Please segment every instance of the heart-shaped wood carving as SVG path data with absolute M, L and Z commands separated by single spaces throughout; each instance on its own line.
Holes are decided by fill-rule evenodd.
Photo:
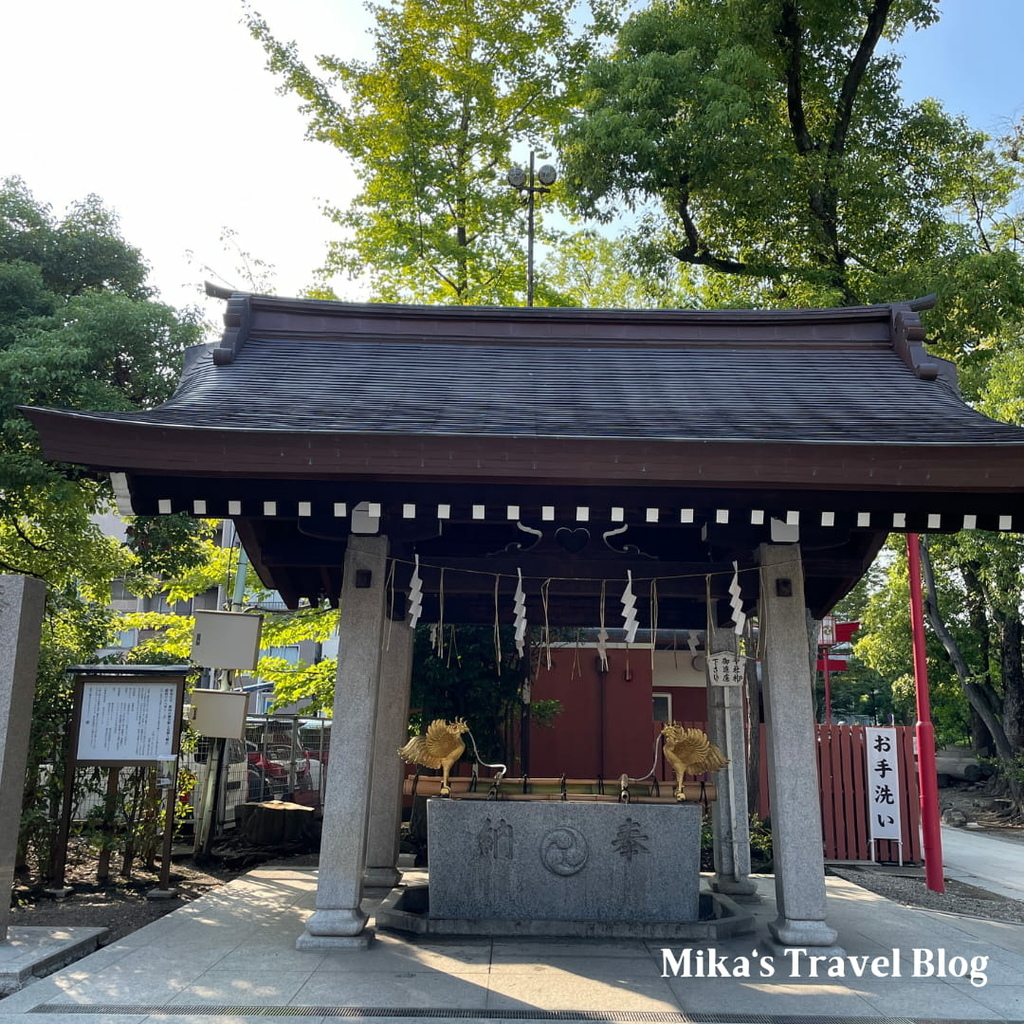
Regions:
M 570 529 L 566 527 L 561 527 L 556 531 L 554 539 L 565 550 L 570 553 L 578 553 L 586 547 L 590 539 L 590 532 L 586 529 L 582 528 Z

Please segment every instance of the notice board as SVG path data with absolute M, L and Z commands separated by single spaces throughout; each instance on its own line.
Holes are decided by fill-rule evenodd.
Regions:
M 76 744 L 75 759 L 81 765 L 115 766 L 153 763 L 174 758 L 178 754 L 184 679 L 117 678 L 87 677 L 78 679 L 76 691 Z

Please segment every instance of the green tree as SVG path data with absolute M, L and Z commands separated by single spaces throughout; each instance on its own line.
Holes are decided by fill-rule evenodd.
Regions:
M 563 133 L 563 164 L 578 210 L 610 220 L 625 206 L 643 212 L 633 232 L 656 263 L 669 254 L 702 274 L 706 305 L 841 305 L 917 297 L 944 281 L 939 310 L 929 323 L 934 338 L 952 351 L 963 351 L 970 339 L 993 332 L 993 317 L 1020 297 L 1023 274 L 1007 229 L 1006 207 L 1018 183 L 1015 165 L 960 119 L 948 116 L 934 100 L 907 106 L 898 95 L 900 58 L 881 43 L 896 40 L 910 26 L 921 28 L 938 18 L 936 0 L 858 0 L 840 5 L 829 0 L 721 0 L 658 0 L 626 21 L 612 56 L 593 62 L 585 78 L 585 100 L 576 121 Z M 984 321 L 961 333 L 972 313 Z
M 62 219 L 36 200 L 19 179 L 0 182 L 0 486 L 5 498 L 0 518 L 0 570 L 43 578 L 54 588 L 78 587 L 84 596 L 103 600 L 110 580 L 149 566 L 131 557 L 96 527 L 89 517 L 108 506 L 109 486 L 43 460 L 28 420 L 16 408 L 21 405 L 46 405 L 87 410 L 125 410 L 152 405 L 169 396 L 177 380 L 184 347 L 200 340 L 194 320 L 152 300 L 144 284 L 147 268 L 139 253 L 121 239 L 115 217 L 94 196 L 74 205 Z M 144 550 L 151 522 L 136 523 L 135 536 Z M 166 547 L 150 544 L 153 555 Z
M 515 149 L 545 148 L 573 99 L 583 65 L 594 52 L 596 37 L 611 26 L 615 0 L 593 0 L 590 23 L 580 27 L 575 0 L 528 0 L 510 5 L 497 0 L 397 0 L 366 5 L 375 17 L 373 62 L 349 61 L 321 55 L 312 67 L 303 60 L 295 44 L 279 42 L 264 19 L 254 11 L 247 15 L 248 28 L 269 54 L 268 66 L 301 101 L 310 139 L 331 144 L 352 161 L 362 189 L 347 209 L 329 207 L 327 213 L 343 233 L 341 239 L 331 243 L 324 271 L 367 280 L 374 300 L 459 304 L 514 303 L 524 292 L 521 198 L 504 180 Z
M 48 777 L 59 791 L 70 702 L 65 670 L 70 663 L 90 661 L 109 638 L 110 617 L 105 608 L 113 579 L 129 578 L 139 590 L 151 585 L 156 574 L 196 559 L 191 520 L 138 520 L 132 525 L 135 551 L 104 535 L 93 518 L 112 507 L 109 484 L 42 458 L 34 432 L 17 406 L 46 405 L 85 410 L 126 410 L 154 404 L 171 394 L 185 346 L 199 341 L 196 322 L 155 301 L 145 284 L 147 267 L 138 251 L 123 241 L 115 218 L 95 196 L 73 205 L 62 218 L 36 200 L 23 182 L 14 178 L 0 181 L 0 492 L 0 571 L 42 578 L 48 586 L 37 699 L 34 711 L 23 851 L 32 843 L 45 876 L 52 858 L 52 793 L 39 793 L 41 763 L 55 767 Z
M 520 724 L 522 711 L 521 696 L 526 670 L 516 654 L 511 628 L 501 630 L 501 658 L 497 654 L 493 627 L 445 626 L 439 636 L 436 627 L 425 625 L 416 629 L 411 696 L 411 724 L 416 731 L 423 730 L 434 719 L 463 717 L 470 726 L 483 761 L 507 763 L 510 775 L 518 774 L 513 763 L 516 731 Z M 472 758 L 472 745 L 467 742 L 466 758 Z
M 690 269 L 673 260 L 663 260 L 660 266 L 645 265 L 628 239 L 612 239 L 588 228 L 563 237 L 549 253 L 540 268 L 536 304 L 547 306 L 578 306 L 596 308 L 692 308 L 699 305 L 699 288 L 694 282 Z

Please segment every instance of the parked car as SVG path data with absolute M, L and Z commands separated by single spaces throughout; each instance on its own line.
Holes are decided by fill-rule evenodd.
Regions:
M 307 791 L 312 788 L 310 773 L 310 761 L 302 751 L 297 751 L 297 756 L 293 757 L 291 746 L 273 745 L 262 747 L 248 740 L 246 746 L 250 777 L 250 793 L 255 789 L 260 793 L 269 792 L 270 796 L 250 796 L 250 800 L 259 799 L 281 798 L 290 794 Z

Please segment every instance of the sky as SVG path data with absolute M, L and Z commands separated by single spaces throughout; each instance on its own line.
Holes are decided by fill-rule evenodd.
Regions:
M 224 227 L 236 233 L 238 246 L 276 267 L 276 292 L 291 296 L 310 283 L 334 229 L 320 211 L 325 201 L 340 206 L 355 193 L 355 179 L 343 156 L 326 145 L 304 140 L 305 122 L 294 97 L 278 95 L 262 51 L 241 23 L 242 0 L 30 0 L 3 4 L 0 23 L 0 177 L 20 175 L 38 199 L 61 212 L 69 202 L 95 192 L 119 215 L 124 237 L 141 249 L 152 268 L 150 281 L 171 305 L 203 304 L 211 315 L 220 315 L 216 304 L 202 300 L 204 277 L 245 289 L 249 285 L 237 271 L 238 258 L 218 240 Z M 1024 27 L 1024 0 L 944 0 L 939 24 L 904 38 L 896 48 L 905 55 L 903 82 L 908 101 L 935 95 L 951 113 L 964 114 L 974 126 L 998 135 L 1024 114 L 1024 81 L 1017 64 Z M 297 40 L 304 56 L 324 52 L 347 58 L 368 57 L 370 19 L 359 0 L 252 0 L 279 38 Z

